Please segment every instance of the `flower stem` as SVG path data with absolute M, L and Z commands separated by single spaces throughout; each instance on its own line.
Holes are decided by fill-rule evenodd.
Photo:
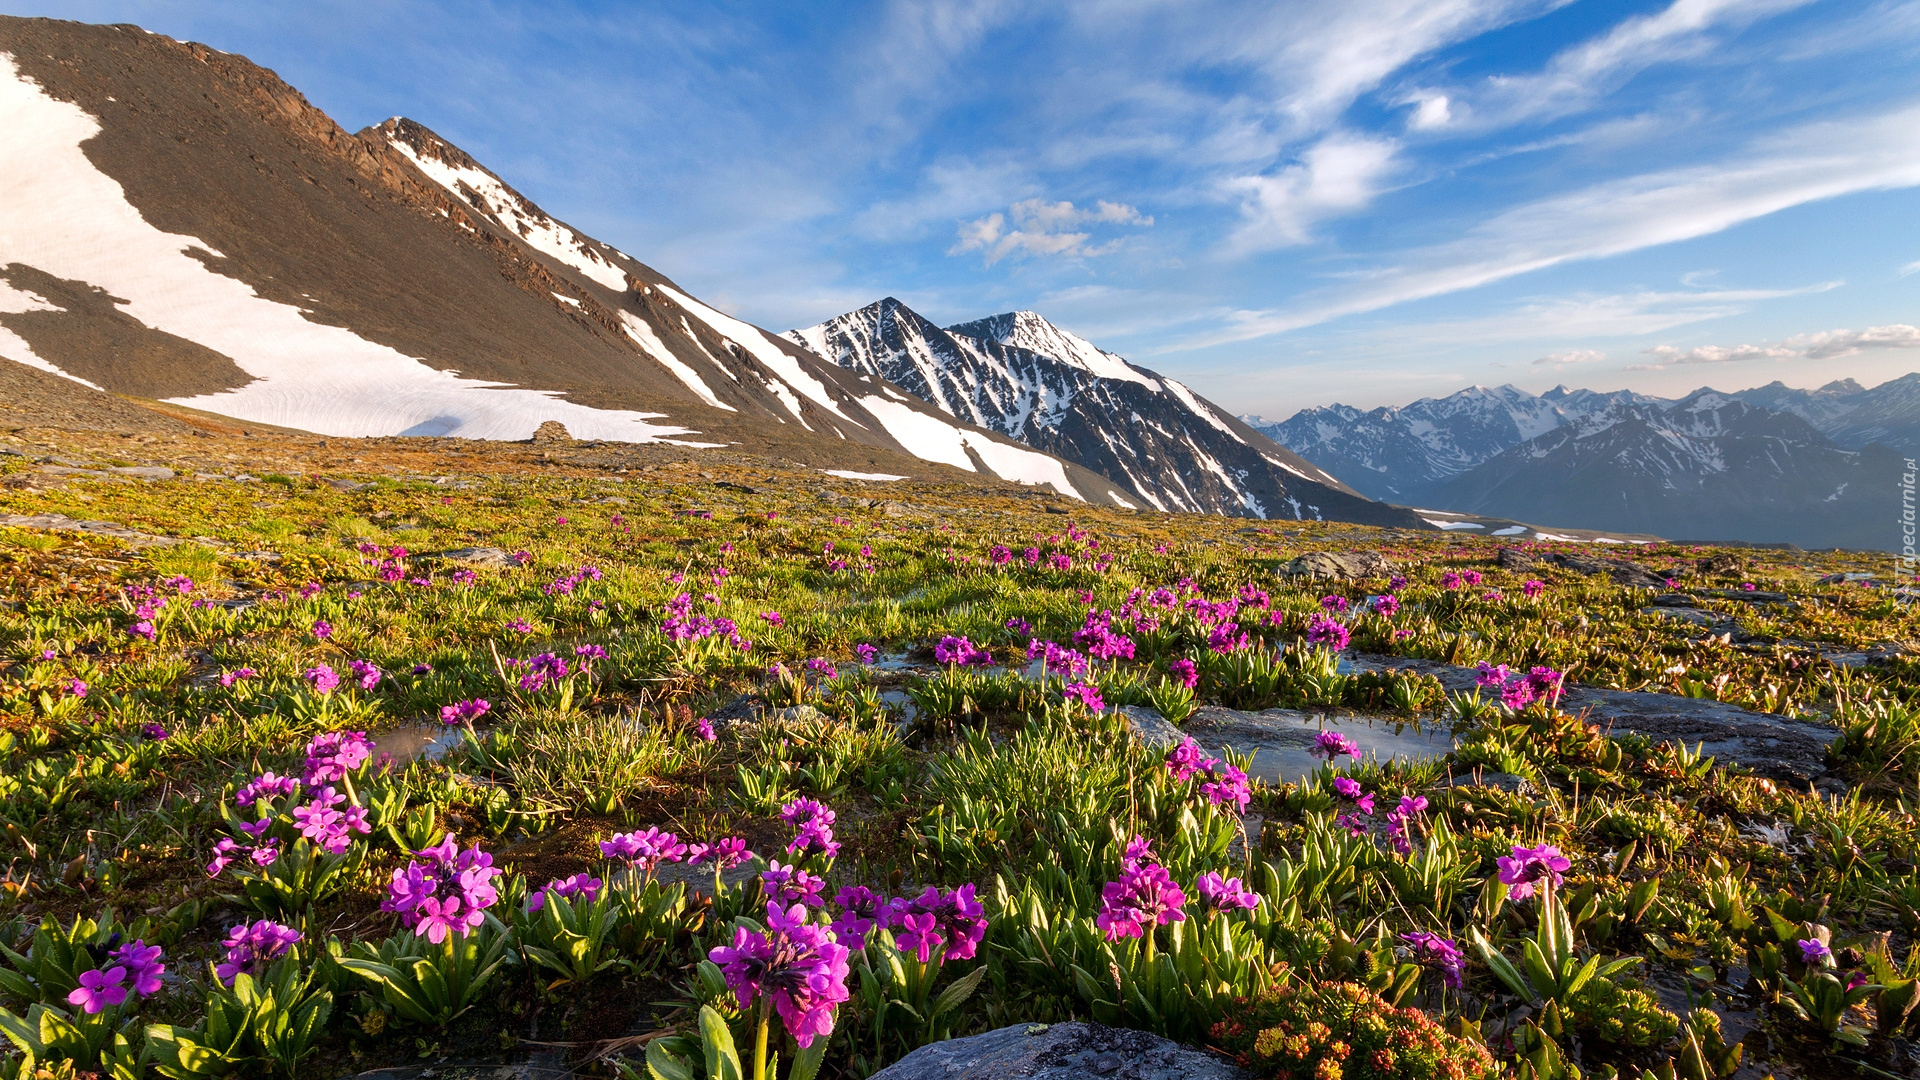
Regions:
M 770 1022 L 769 1009 L 770 1001 L 763 996 L 759 1011 L 756 1035 L 754 1067 L 754 1080 L 768 1080 L 766 1073 L 767 1057 L 767 1049 Z

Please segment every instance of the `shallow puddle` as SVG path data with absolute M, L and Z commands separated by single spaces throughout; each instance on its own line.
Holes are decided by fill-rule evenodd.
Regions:
M 396 769 L 403 769 L 414 760 L 438 761 L 464 740 L 464 728 L 421 723 L 406 725 L 373 735 L 373 757 L 376 762 L 384 758 Z
M 1254 756 L 1249 774 L 1270 783 L 1295 782 L 1316 772 L 1324 760 L 1312 754 L 1320 730 L 1334 731 L 1353 739 L 1362 754 L 1384 762 L 1391 760 L 1412 761 L 1441 757 L 1455 749 L 1455 739 L 1447 729 L 1392 719 L 1357 716 L 1324 717 L 1290 710 L 1270 710 L 1255 714 L 1210 707 L 1199 709 L 1182 729 L 1209 751 L 1224 745 Z

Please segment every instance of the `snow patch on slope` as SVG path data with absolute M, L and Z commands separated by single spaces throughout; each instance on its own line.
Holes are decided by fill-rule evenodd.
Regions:
M 101 130 L 100 122 L 73 103 L 56 100 L 20 73 L 10 54 L 0 54 L 0 128 L 9 134 L 9 150 L 0 157 L 0 190 L 6 193 L 6 212 L 0 215 L 0 264 L 18 262 L 128 298 L 120 310 L 149 327 L 193 341 L 227 356 L 256 380 L 236 390 L 172 400 L 237 418 L 345 437 L 411 434 L 503 439 L 528 438 L 542 420 L 559 420 L 577 437 L 640 442 L 690 431 L 645 423 L 659 414 L 591 409 L 542 392 L 458 377 L 337 327 L 308 322 L 296 307 L 264 299 L 242 281 L 215 273 L 185 251 L 208 246 L 193 236 L 162 232 L 142 218 L 117 182 L 94 166 L 81 147 Z
M 572 230 L 544 214 L 509 191 L 499 180 L 481 169 L 457 167 L 439 159 L 423 156 L 402 139 L 389 138 L 390 145 L 407 157 L 429 177 L 470 206 L 477 198 L 481 210 L 530 246 L 583 273 L 592 280 L 616 292 L 624 292 L 628 283 L 625 271 L 609 262 Z
M 5 357 L 35 368 L 76 381 L 97 390 L 103 389 L 96 384 L 67 372 L 36 354 L 28 342 L 6 326 L 0 324 L 0 357 Z M 66 310 L 29 291 L 15 289 L 5 279 L 0 279 L 0 314 L 21 314 L 35 312 L 60 312 Z
M 951 465 L 970 472 L 978 471 L 967 451 L 971 448 L 997 477 L 1013 481 L 1051 486 L 1062 495 L 1085 501 L 1067 477 L 1064 463 L 1047 455 L 1006 444 L 960 428 L 941 419 L 875 395 L 861 399 L 861 403 L 909 453 L 924 460 Z
M 791 387 L 842 420 L 853 422 L 833 399 L 825 385 L 804 369 L 799 361 L 772 342 L 761 329 L 726 315 L 663 284 L 660 291 L 722 336 L 739 345 Z M 792 406 L 796 419 L 800 419 L 797 404 Z
M 625 332 L 640 346 L 642 352 L 665 367 L 702 400 L 713 407 L 730 411 L 737 411 L 734 407 L 722 402 L 694 369 L 673 355 L 648 322 L 630 312 L 620 311 Z

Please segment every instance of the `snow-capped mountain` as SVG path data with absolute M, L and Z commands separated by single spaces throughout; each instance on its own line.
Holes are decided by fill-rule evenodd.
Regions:
M 1141 505 L 1141 498 L 1103 476 L 937 410 L 871 376 L 864 378 L 699 301 L 656 270 L 550 216 L 492 172 L 420 124 L 400 118 L 350 135 L 275 75 L 241 57 L 125 27 L 0 17 L 0 356 L 101 390 L 174 402 L 248 421 L 345 436 L 410 434 L 520 440 L 551 419 L 578 438 L 733 447 L 837 468 L 896 474 L 914 471 L 909 457 L 968 473 L 1049 486 L 1064 495 L 1111 505 Z
M 960 421 L 993 430 L 1117 480 L 1159 509 L 1267 518 L 1330 519 L 1424 527 L 1412 514 L 1362 498 L 1331 475 L 1277 444 L 1176 381 L 1134 365 L 1031 312 L 1013 312 L 941 329 L 892 297 L 784 336 L 850 371 L 891 382 Z
M 1779 379 L 1764 386 L 1736 392 L 1730 395 L 1750 404 L 1775 411 L 1794 413 L 1825 433 L 1829 427 L 1858 405 L 1860 397 L 1869 392 L 1852 378 L 1832 382 L 1813 390 L 1788 387 Z
M 1353 488 L 1372 498 L 1421 503 L 1428 489 L 1475 466 L 1514 445 L 1553 430 L 1569 421 L 1626 402 L 1645 402 L 1653 400 L 1623 391 L 1607 394 L 1561 387 L 1537 396 L 1508 385 L 1493 388 L 1474 386 L 1443 398 L 1423 398 L 1403 407 L 1383 407 L 1365 411 L 1342 404 L 1303 410 L 1284 422 L 1263 424 L 1259 429 L 1277 442 L 1346 480 Z
M 1797 414 L 1767 410 L 1732 396 L 1704 389 L 1672 404 L 1623 401 L 1576 418 L 1508 449 L 1430 489 L 1430 505 L 1570 527 L 1608 529 L 1701 540 L 1740 540 L 1886 549 L 1899 539 L 1888 506 L 1901 461 L 1891 449 L 1877 445 L 1860 452 L 1842 450 Z

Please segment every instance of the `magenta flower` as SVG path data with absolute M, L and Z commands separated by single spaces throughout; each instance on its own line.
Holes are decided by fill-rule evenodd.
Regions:
M 1327 595 L 1322 597 L 1319 603 L 1323 610 L 1331 614 L 1343 613 L 1348 610 L 1349 602 L 1345 597 L 1336 595 Z
M 1190 659 L 1182 658 L 1169 663 L 1167 670 L 1168 674 L 1179 684 L 1189 690 L 1196 688 L 1199 680 L 1199 674 L 1195 662 Z
M 1445 986 L 1459 990 L 1463 985 L 1465 958 L 1462 951 L 1455 942 L 1428 931 L 1420 931 L 1399 935 L 1410 944 L 1414 960 L 1424 966 L 1440 968 Z
M 263 918 L 250 925 L 243 923 L 235 926 L 223 943 L 227 950 L 224 961 L 216 966 L 216 974 L 222 985 L 231 986 L 239 974 L 257 975 L 272 961 L 282 956 L 302 939 L 301 932 Z
M 777 611 L 766 611 L 760 613 L 758 617 L 772 627 L 779 627 L 785 625 L 785 620 L 783 614 Z
M 1209 760 L 1203 764 L 1208 779 L 1200 785 L 1200 791 L 1215 806 L 1233 805 L 1243 814 L 1251 801 L 1251 787 L 1247 775 L 1236 766 L 1216 760 Z
M 116 965 L 103 970 L 88 970 L 78 976 L 79 986 L 69 994 L 66 1000 L 71 1004 L 80 1005 L 87 1014 L 97 1014 L 109 1007 L 117 1007 L 126 1001 L 133 987 L 125 984 L 129 973 L 125 967 Z
M 1477 586 L 1482 582 L 1483 578 L 1482 574 L 1477 571 L 1469 569 L 1462 572 L 1460 576 L 1466 585 L 1471 586 Z
M 238 682 L 257 677 L 258 672 L 250 667 L 244 667 L 223 672 L 219 678 L 220 685 L 224 688 L 230 688 Z
M 989 666 L 992 661 L 991 654 L 986 650 L 976 646 L 963 636 L 946 635 L 935 645 L 934 656 L 938 663 L 971 666 Z
M 332 624 L 324 620 L 316 620 L 312 625 L 312 633 L 318 639 L 324 641 L 332 637 L 334 630 Z
M 370 662 L 356 659 L 350 663 L 351 672 L 361 689 L 365 691 L 370 691 L 376 688 L 383 676 L 382 670 Z
M 322 662 L 304 671 L 304 677 L 310 681 L 315 692 L 322 695 L 329 694 L 338 687 L 340 680 L 339 676 L 330 665 Z
M 72 678 L 66 685 L 67 692 L 75 698 L 82 699 L 87 697 L 90 685 L 80 678 Z
M 1444 588 L 1451 589 L 1456 589 L 1460 588 L 1463 580 L 1460 573 L 1453 571 L 1447 571 L 1442 576 L 1442 584 Z
M 445 725 L 470 725 L 490 711 L 491 707 L 489 700 L 477 698 L 441 707 L 440 718 Z
M 372 744 L 362 731 L 326 732 L 315 736 L 307 745 L 304 781 L 309 787 L 341 781 L 350 773 L 362 766 L 371 756 Z
M 415 853 L 426 858 L 410 861 L 407 867 L 394 870 L 387 900 L 381 904 L 381 910 L 398 914 L 403 925 L 437 945 L 451 936 L 464 936 L 485 922 L 484 910 L 498 900 L 498 891 L 491 881 L 501 872 L 493 867 L 491 856 L 476 847 L 460 851 L 450 831 L 441 844 Z
M 1401 605 L 1399 599 L 1391 594 L 1383 594 L 1370 599 L 1370 606 L 1374 612 L 1384 617 L 1391 617 L 1396 614 Z
M 865 886 L 848 886 L 841 889 L 833 902 L 843 910 L 830 924 L 837 940 L 853 949 L 865 948 L 867 934 L 877 925 L 884 925 L 888 915 L 886 899 Z
M 773 900 L 783 905 L 799 904 L 808 907 L 824 907 L 824 901 L 821 894 L 824 887 L 824 880 L 795 865 L 784 865 L 773 860 L 761 875 L 763 891 Z
M 1832 956 L 1831 949 L 1824 943 L 1816 939 L 1799 939 L 1797 943 L 1803 963 L 1808 965 L 1823 964 L 1830 960 Z
M 1554 845 L 1543 844 L 1536 848 L 1529 848 L 1517 845 L 1513 846 L 1511 855 L 1497 859 L 1499 879 L 1510 886 L 1510 896 L 1516 900 L 1522 900 L 1532 896 L 1543 887 L 1558 887 L 1563 881 L 1563 874 L 1571 868 L 1571 863 Z
M 125 967 L 132 981 L 132 989 L 135 994 L 143 996 L 154 994 L 162 987 L 161 977 L 165 970 L 163 949 L 159 946 L 147 946 L 143 940 L 137 939 L 131 942 L 120 946 L 110 954 L 110 958 L 117 964 Z
M 1481 661 L 1477 666 L 1476 686 L 1487 688 L 1500 688 L 1510 679 L 1510 672 L 1506 664 L 1493 665 L 1486 661 Z
M 1062 693 L 1065 698 L 1078 701 L 1088 710 L 1095 713 L 1101 712 L 1105 707 L 1104 700 L 1098 687 L 1092 684 L 1072 683 L 1064 687 Z
M 1306 631 L 1305 638 L 1308 643 L 1338 652 L 1347 648 L 1351 638 L 1351 633 L 1346 626 L 1324 615 L 1316 615 L 1310 622 Z
M 1196 741 L 1188 737 L 1170 751 L 1166 759 L 1166 765 L 1172 779 L 1177 782 L 1183 782 L 1202 768 L 1205 761 L 1204 755 Z
M 1348 777 L 1341 776 L 1333 779 L 1333 788 L 1338 796 L 1354 804 L 1354 808 L 1361 814 L 1371 816 L 1374 809 L 1373 794 L 1366 791 L 1358 782 Z
M 544 906 L 549 894 L 562 898 L 570 899 L 576 896 L 583 896 L 590 902 L 597 899 L 603 887 L 602 879 L 582 873 L 563 879 L 556 879 L 529 895 L 526 910 L 530 912 L 539 912 Z
M 1236 909 L 1252 910 L 1258 907 L 1261 899 L 1257 894 L 1245 888 L 1239 878 L 1224 878 L 1217 872 L 1211 871 L 1201 875 L 1196 881 L 1195 888 L 1204 909 L 1211 913 L 1232 911 Z
M 721 869 L 728 869 L 751 860 L 755 856 L 747 847 L 746 839 L 739 837 L 729 837 L 709 845 L 695 845 L 689 849 L 687 858 L 690 863 L 697 864 L 712 861 Z
M 687 846 L 674 833 L 664 832 L 655 826 L 648 829 L 615 835 L 600 843 L 600 849 L 607 858 L 623 860 L 633 872 L 650 878 L 660 863 L 680 862 L 687 853 Z
M 797 827 L 796 835 L 786 848 L 788 854 L 803 857 L 821 855 L 830 859 L 836 856 L 842 845 L 835 841 L 832 827 L 836 817 L 833 811 L 817 801 L 809 798 L 798 798 L 784 805 L 781 811 L 782 818 Z
M 141 730 L 141 735 L 151 741 L 162 741 L 169 738 L 169 733 L 164 726 L 156 722 L 149 722 L 142 725 Z
M 714 726 L 709 718 L 701 718 L 696 721 L 696 733 L 701 740 L 712 743 L 717 738 Z
M 886 915 L 889 925 L 896 928 L 895 941 L 900 950 L 913 954 L 920 963 L 928 963 L 935 949 L 943 949 L 938 961 L 973 959 L 988 927 L 983 905 L 975 897 L 975 885 L 967 884 L 946 894 L 931 886 L 913 899 L 896 898 L 889 903 Z
M 248 783 L 236 792 L 234 802 L 239 806 L 251 808 L 259 798 L 277 798 L 293 794 L 299 787 L 300 782 L 290 777 L 281 777 L 269 770 Z
M 873 665 L 879 656 L 879 651 L 874 645 L 867 643 L 861 643 L 854 646 L 854 652 L 859 662 L 865 665 Z
M 831 1035 L 835 1008 L 852 996 L 847 988 L 849 948 L 836 942 L 830 929 L 808 924 L 806 908 L 796 905 L 784 910 L 778 904 L 768 903 L 765 933 L 758 934 L 736 927 L 733 944 L 712 949 L 708 958 L 720 967 L 742 1010 L 765 994 L 800 1047 L 808 1048 L 816 1037 Z
M 1535 598 L 1545 591 L 1546 585 L 1542 580 L 1531 579 L 1523 583 L 1522 588 L 1523 596 L 1530 599 Z
M 1096 916 L 1096 924 L 1109 941 L 1142 937 L 1158 926 L 1186 920 L 1182 908 L 1187 898 L 1163 866 L 1151 862 L 1124 869 L 1119 881 L 1110 881 L 1103 887 L 1101 912 Z
M 1359 746 L 1353 739 L 1339 732 L 1322 730 L 1317 734 L 1315 744 L 1310 752 L 1316 756 L 1324 756 L 1330 762 L 1340 756 L 1358 756 Z

